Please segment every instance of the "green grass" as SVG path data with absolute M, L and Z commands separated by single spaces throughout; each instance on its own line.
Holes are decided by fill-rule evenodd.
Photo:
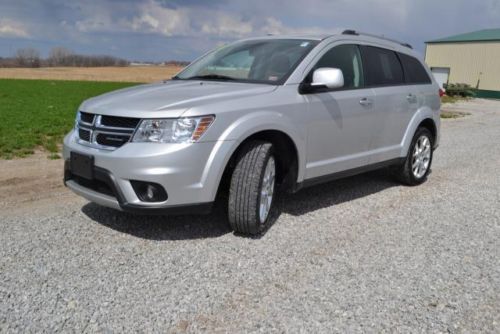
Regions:
M 134 83 L 100 82 L 78 81 L 25 80 L 12 79 L 0 79 L 0 158 L 9 159 L 15 157 L 21 157 L 33 154 L 35 149 L 42 148 L 51 153 L 50 157 L 55 158 L 59 149 L 63 136 L 73 128 L 77 108 L 83 100 L 103 93 L 138 84 Z
M 470 115 L 470 113 L 454 111 L 441 111 L 440 117 L 444 119 L 452 119 L 464 117 Z
M 48 159 L 56 159 L 60 158 L 58 153 L 63 136 L 73 127 L 77 109 L 81 102 L 88 98 L 121 88 L 137 85 L 137 83 L 75 81 L 40 80 L 0 79 L 0 158 L 9 159 L 16 157 L 23 157 L 34 153 L 35 149 L 42 148 L 49 152 Z M 467 98 L 443 96 L 442 103 L 453 103 Z M 441 118 L 451 118 L 464 117 L 462 113 L 442 112 Z
M 457 96 L 450 96 L 446 95 L 442 97 L 441 100 L 442 103 L 455 103 L 457 102 L 470 100 L 472 98 Z
M 468 115 L 470 115 L 470 113 L 456 111 L 442 110 L 440 116 L 441 118 L 446 119 L 452 119 L 464 117 Z M 455 103 L 462 101 L 467 101 L 473 99 L 469 97 L 454 96 L 450 96 L 446 95 L 442 97 L 441 96 L 441 101 L 443 104 L 446 103 L 452 104 Z

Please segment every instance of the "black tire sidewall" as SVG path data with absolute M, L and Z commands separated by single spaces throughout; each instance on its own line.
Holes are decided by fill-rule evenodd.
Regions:
M 273 197 L 268 215 L 263 223 L 260 222 L 260 201 L 265 169 L 271 156 L 274 157 L 276 165 L 276 175 L 278 175 L 279 168 L 279 164 L 276 160 L 272 143 L 264 140 L 253 140 L 243 145 L 238 155 L 236 164 L 232 173 L 228 199 L 228 218 L 231 227 L 235 232 L 250 235 L 255 235 L 263 233 L 271 224 L 272 219 L 276 204 L 276 191 L 278 188 L 275 181 Z
M 271 146 L 265 156 L 262 168 L 260 172 L 260 177 L 258 187 L 258 192 L 256 206 L 255 211 L 256 209 L 256 217 L 261 231 L 265 228 L 267 224 L 270 219 L 271 213 L 273 211 L 273 207 L 275 202 L 276 184 L 277 164 L 276 159 L 274 155 L 274 146 Z M 271 157 L 273 157 L 275 162 L 275 182 L 273 192 L 273 196 L 269 211 L 265 221 L 263 222 L 260 221 L 260 212 L 261 194 L 264 176 L 266 167 Z

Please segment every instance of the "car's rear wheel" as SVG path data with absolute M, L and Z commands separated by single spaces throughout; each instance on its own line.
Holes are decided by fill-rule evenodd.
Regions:
M 264 230 L 269 221 L 271 211 L 272 211 L 276 185 L 276 162 L 272 143 L 264 141 L 252 141 L 244 145 L 238 155 L 235 168 L 232 174 L 229 193 L 228 208 L 228 215 L 230 224 L 233 230 L 240 233 L 247 234 L 257 234 Z
M 434 139 L 430 131 L 426 128 L 420 127 L 422 128 L 418 128 L 413 138 L 405 161 L 402 165 L 395 168 L 395 176 L 403 183 L 409 185 L 418 185 L 426 181 L 428 175 L 431 169 L 433 154 L 433 141 Z

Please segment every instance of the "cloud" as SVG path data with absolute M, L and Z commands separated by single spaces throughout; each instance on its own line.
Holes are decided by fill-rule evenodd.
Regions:
M 284 25 L 281 21 L 273 17 L 266 17 L 265 24 L 261 30 L 261 34 L 286 35 L 314 35 L 333 34 L 338 32 L 342 30 L 341 28 L 334 28 L 310 27 L 304 27 L 296 28 Z
M 219 44 L 246 37 L 270 34 L 294 34 L 298 35 L 333 34 L 344 28 L 348 28 L 391 37 L 411 43 L 421 52 L 424 47 L 424 41 L 464 32 L 497 27 L 500 13 L 500 0 L 484 0 L 480 1 L 460 0 L 365 0 L 361 1 L 343 0 L 174 0 L 106 0 L 71 1 L 63 0 L 18 0 L 7 2 L 0 0 L 0 52 L 28 46 L 40 48 L 46 54 L 51 47 L 63 45 L 79 52 L 94 53 L 108 53 L 132 59 L 162 59 L 177 58 L 192 59 L 207 50 Z M 117 46 L 111 51 L 111 45 Z
M 84 33 L 101 32 L 131 32 L 147 34 L 151 33 L 169 37 L 201 37 L 228 38 L 233 39 L 257 35 L 276 34 L 322 34 L 328 32 L 332 32 L 332 28 L 313 27 L 294 27 L 285 24 L 275 16 L 246 15 L 240 12 L 230 11 L 218 8 L 208 8 L 204 6 L 194 6 L 190 7 L 182 6 L 168 7 L 156 0 L 146 0 L 148 1 L 131 4 L 127 11 L 121 13 L 102 6 L 98 9 L 91 5 L 86 7 L 81 11 L 87 16 L 75 22 L 75 26 L 77 30 Z M 130 17 L 127 12 L 135 12 Z
M 110 32 L 116 30 L 115 26 L 111 19 L 107 17 L 98 15 L 98 16 L 90 18 L 84 20 L 76 21 L 75 25 L 78 31 L 86 33 L 89 32 Z
M 254 32 L 254 27 L 250 21 L 245 22 L 241 17 L 233 14 L 229 15 L 226 13 L 220 13 L 215 16 L 212 16 L 212 19 L 208 20 L 201 25 L 200 32 L 209 35 L 227 37 L 231 36 L 238 37 L 242 37 L 250 35 Z
M 173 36 L 200 36 L 239 37 L 246 36 L 252 33 L 254 29 L 251 22 L 243 20 L 240 15 L 233 13 L 228 13 L 221 10 L 215 10 L 197 6 L 193 7 L 180 7 L 172 8 L 166 7 L 155 1 L 149 0 L 139 6 L 139 15 L 136 16 L 127 24 L 134 32 L 155 33 L 170 37 Z
M 138 5 L 138 14 L 127 22 L 114 22 L 115 30 L 124 30 L 128 28 L 135 32 L 148 33 L 154 33 L 169 37 L 178 36 L 198 37 L 203 36 L 225 38 L 239 38 L 257 35 L 276 34 L 321 34 L 327 32 L 332 32 L 333 29 L 317 27 L 305 27 L 295 28 L 287 25 L 274 16 L 246 15 L 240 12 L 230 11 L 217 8 L 212 9 L 201 6 L 186 7 L 178 6 L 173 8 L 165 6 L 153 0 L 148 1 Z M 103 28 L 110 25 L 107 17 L 100 25 L 90 22 L 92 27 Z
M 118 7 L 114 12 L 113 4 L 104 2 L 102 3 L 84 2 L 76 6 L 73 4 L 69 5 L 78 13 L 80 13 L 81 18 L 74 20 L 74 26 L 77 31 L 83 33 L 121 32 L 119 31 L 125 32 L 130 29 L 124 24 L 124 20 L 123 16 L 127 13 L 124 11 L 120 11 Z M 65 20 L 67 27 L 69 22 Z M 133 10 L 133 6 L 129 9 Z
M 26 38 L 30 37 L 30 36 L 26 29 L 21 23 L 11 20 L 7 20 L 3 19 L 5 20 L 0 20 L 0 37 L 9 37 Z
M 176 9 L 167 8 L 154 1 L 150 0 L 140 5 L 139 10 L 140 14 L 127 23 L 125 25 L 132 29 L 134 32 L 157 33 L 166 36 L 186 36 L 192 34 L 190 14 L 189 10 L 184 8 Z
M 151 33 L 169 37 L 190 37 L 203 35 L 208 36 L 231 37 L 239 37 L 246 36 L 252 33 L 254 28 L 251 22 L 243 20 L 241 15 L 198 6 L 192 7 L 178 6 L 174 8 L 168 7 L 154 0 L 148 0 L 143 2 L 131 3 L 127 9 L 107 6 L 102 4 L 97 9 L 95 4 L 82 5 L 83 18 L 75 22 L 75 29 L 82 33 L 103 32 L 130 32 L 147 34 Z

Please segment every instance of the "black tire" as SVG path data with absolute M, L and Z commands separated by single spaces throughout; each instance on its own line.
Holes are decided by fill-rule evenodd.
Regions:
M 402 183 L 410 186 L 414 186 L 419 185 L 425 182 L 431 170 L 433 156 L 434 138 L 431 132 L 426 128 L 420 126 L 415 133 L 408 151 L 407 157 L 402 165 L 396 166 L 393 169 L 393 173 L 398 180 Z M 422 176 L 418 177 L 414 174 L 412 170 L 413 158 L 413 154 L 418 141 L 422 136 L 426 136 L 430 142 L 430 157 L 428 166 L 426 172 Z
M 237 156 L 236 165 L 231 177 L 228 202 L 228 216 L 230 225 L 233 230 L 240 233 L 253 235 L 261 233 L 267 226 L 269 220 L 270 214 L 267 217 L 264 222 L 260 221 L 259 211 L 261 195 L 261 189 L 263 181 L 265 169 L 271 157 L 274 159 L 274 151 L 273 146 L 270 142 L 256 140 L 246 143 Z M 275 193 L 271 205 L 272 209 L 275 196 Z M 274 192 L 278 188 L 275 183 Z

